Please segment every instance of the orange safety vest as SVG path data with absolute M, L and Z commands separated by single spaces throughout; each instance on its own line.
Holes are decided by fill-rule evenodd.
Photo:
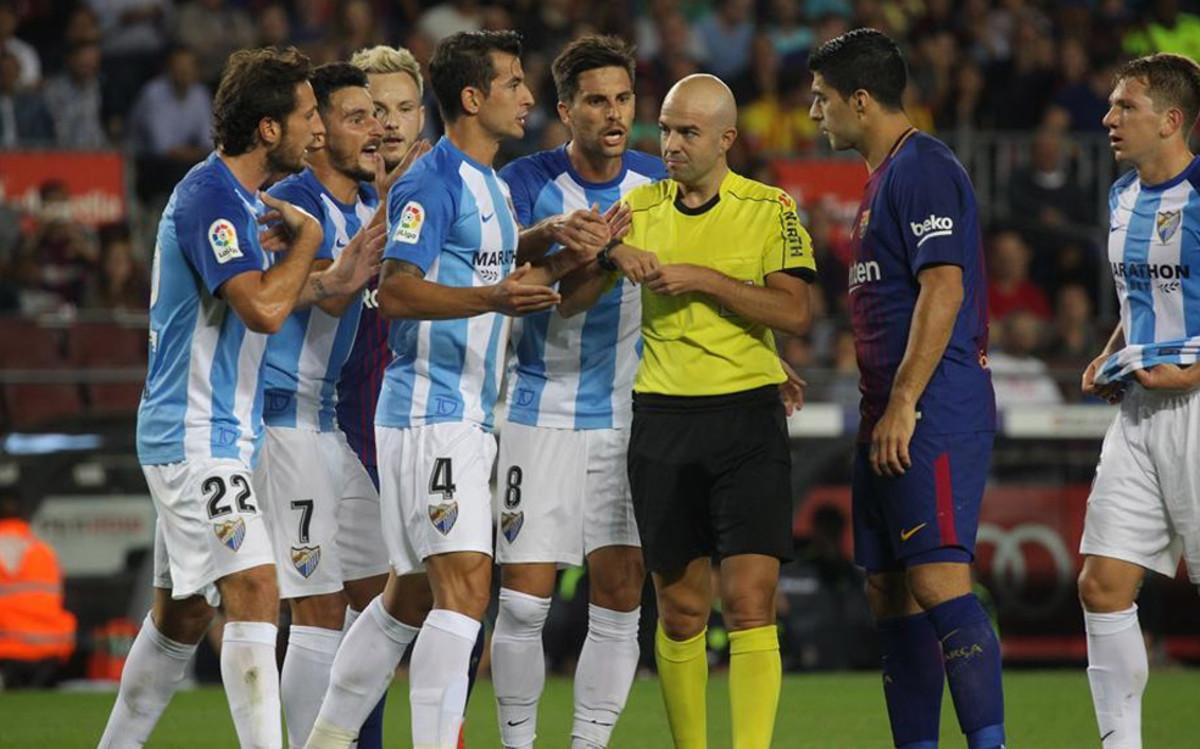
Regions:
M 52 658 L 67 659 L 75 649 L 76 618 L 63 608 L 62 575 L 53 549 L 34 535 L 28 523 L 18 519 L 0 519 L 0 660 L 36 661 Z

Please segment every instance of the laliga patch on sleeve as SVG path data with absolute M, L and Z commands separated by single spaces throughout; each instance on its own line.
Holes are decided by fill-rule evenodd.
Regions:
M 413 244 L 418 242 L 426 216 L 425 210 L 419 202 L 409 201 L 402 210 L 392 237 L 392 241 Z
M 220 265 L 244 256 L 238 245 L 237 232 L 232 222 L 227 219 L 221 218 L 214 220 L 208 229 L 207 235 L 216 260 Z

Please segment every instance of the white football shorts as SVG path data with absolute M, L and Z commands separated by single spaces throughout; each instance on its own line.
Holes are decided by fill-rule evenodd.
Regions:
M 424 559 L 437 554 L 471 551 L 492 555 L 492 509 L 489 483 L 496 454 L 496 437 L 478 425 L 466 422 L 450 422 L 406 428 L 375 427 L 384 537 L 391 566 L 399 576 L 424 571 Z
M 627 474 L 628 429 L 603 429 L 581 430 L 534 427 L 508 422 L 501 435 L 494 510 L 497 519 L 496 554 L 497 563 L 556 563 L 561 566 L 580 565 L 593 550 L 609 546 L 640 546 Z
M 276 560 L 281 599 L 334 593 L 342 589 L 344 580 L 352 580 L 387 572 L 387 561 L 383 550 L 378 501 L 370 479 L 340 431 L 323 432 L 285 427 L 267 427 L 255 479 L 268 519 Z
M 259 566 L 276 563 L 268 532 L 254 487 L 250 468 L 238 459 L 208 459 L 142 467 L 157 514 L 154 566 L 154 587 L 170 590 L 175 600 L 202 594 L 213 607 L 221 602 L 215 582 L 231 574 Z
M 1087 508 L 1080 553 L 1115 558 L 1173 577 L 1182 554 L 1192 582 L 1200 585 L 1200 442 L 1200 390 L 1184 393 L 1149 391 L 1136 384 L 1130 386 L 1105 437 Z

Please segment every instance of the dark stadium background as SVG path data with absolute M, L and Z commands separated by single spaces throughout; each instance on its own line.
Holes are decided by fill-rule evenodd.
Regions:
M 467 28 L 516 28 L 525 35 L 525 69 L 539 103 L 524 140 L 509 144 L 500 160 L 560 144 L 566 135 L 555 114 L 549 63 L 564 42 L 588 30 L 618 33 L 638 44 L 636 147 L 657 152 L 657 106 L 668 85 L 692 71 L 716 72 L 734 88 L 741 108 L 740 137 L 729 158 L 739 173 L 786 187 L 799 200 L 820 268 L 817 320 L 807 337 L 780 339 L 780 353 L 810 381 L 807 409 L 793 419 L 797 562 L 786 567 L 780 592 L 785 665 L 793 670 L 877 667 L 860 575 L 849 562 L 847 485 L 857 397 L 855 363 L 845 315 L 846 234 L 866 173 L 859 157 L 831 153 L 810 118 L 806 56 L 820 42 L 857 25 L 877 26 L 902 41 L 912 69 L 905 107 L 917 125 L 950 142 L 974 179 L 985 224 L 992 299 L 992 363 L 1002 423 L 981 531 L 980 587 L 990 592 L 1009 663 L 1081 664 L 1085 649 L 1074 583 L 1086 491 L 1112 409 L 1081 399 L 1077 380 L 1115 323 L 1114 299 L 1104 257 L 1107 188 L 1116 172 L 1101 123 L 1114 66 L 1131 56 L 1161 49 L 1200 57 L 1200 21 L 1196 3 L 1075 0 L 1070 2 L 814 0 L 641 1 L 524 0 L 502 3 L 345 0 L 238 0 L 49 2 L 0 0 L 0 446 L 0 492 L 19 498 L 65 566 L 67 605 L 79 618 L 77 653 L 55 678 L 113 678 L 147 602 L 153 511 L 133 451 L 133 421 L 144 374 L 150 263 L 156 222 L 172 186 L 210 148 L 206 106 L 226 55 L 237 48 L 266 44 L 297 44 L 319 64 L 381 42 L 408 46 L 424 64 L 438 37 Z M 1149 580 L 1140 604 L 1154 664 L 1200 660 L 1200 600 L 1182 578 Z M 586 626 L 586 578 L 567 570 L 546 636 L 553 666 L 569 670 Z M 434 105 L 427 96 L 427 137 L 439 135 Z M 713 659 L 720 660 L 724 644 L 714 611 Z M 161 105 L 173 86 L 179 105 Z

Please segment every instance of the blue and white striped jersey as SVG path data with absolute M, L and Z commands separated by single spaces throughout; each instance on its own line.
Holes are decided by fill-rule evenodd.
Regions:
M 631 420 L 631 394 L 640 356 L 641 290 L 622 278 L 585 314 L 566 319 L 552 310 L 513 320 L 512 342 L 517 361 L 508 392 L 508 419 L 525 425 L 572 429 L 627 427 Z M 516 160 L 500 171 L 511 188 L 516 215 L 521 224 L 527 227 L 551 216 L 597 204 L 602 212 L 635 187 L 667 177 L 662 160 L 636 151 L 625 152 L 621 173 L 609 182 L 596 184 L 585 181 L 571 167 L 565 145 Z
M 420 268 L 430 282 L 456 287 L 475 287 L 496 284 L 511 271 L 518 240 L 518 227 L 512 211 L 508 188 L 493 169 L 473 160 L 444 137 L 389 190 L 388 205 L 389 236 L 383 258 L 402 261 Z M 508 318 L 494 312 L 468 318 L 441 320 L 393 320 L 388 342 L 394 356 L 386 371 L 376 414 L 376 426 L 403 428 L 445 422 L 471 421 L 491 430 L 493 423 L 493 411 L 502 377 Z
M 330 432 L 336 427 L 337 386 L 342 369 L 352 349 L 362 308 L 356 297 L 340 318 L 326 313 L 316 305 L 294 311 L 285 322 L 283 328 L 268 341 L 266 355 L 264 419 L 267 425 Z M 309 168 L 278 183 L 269 190 L 272 196 L 288 201 L 313 215 L 322 224 L 324 239 L 315 259 L 335 259 L 358 231 L 369 223 L 379 205 L 373 186 L 363 183 L 354 204 L 343 204 L 328 192 Z
M 259 244 L 256 218 L 264 209 L 257 196 L 242 186 L 215 152 L 191 170 L 176 187 L 160 220 L 152 272 L 149 361 L 146 385 L 138 411 L 137 446 L 139 460 L 144 466 L 214 458 L 233 458 L 254 464 L 262 432 L 262 367 L 267 336 L 250 331 L 219 293 L 223 283 L 244 272 L 265 270 L 268 262 Z
M 1151 186 L 1141 184 L 1134 169 L 1117 180 L 1110 191 L 1110 226 L 1108 252 L 1114 282 L 1120 302 L 1120 314 L 1126 346 L 1106 360 L 1096 380 L 1101 383 L 1131 378 L 1134 371 L 1165 363 L 1192 364 L 1200 360 L 1200 157 L 1196 157 L 1183 172 L 1169 181 Z

